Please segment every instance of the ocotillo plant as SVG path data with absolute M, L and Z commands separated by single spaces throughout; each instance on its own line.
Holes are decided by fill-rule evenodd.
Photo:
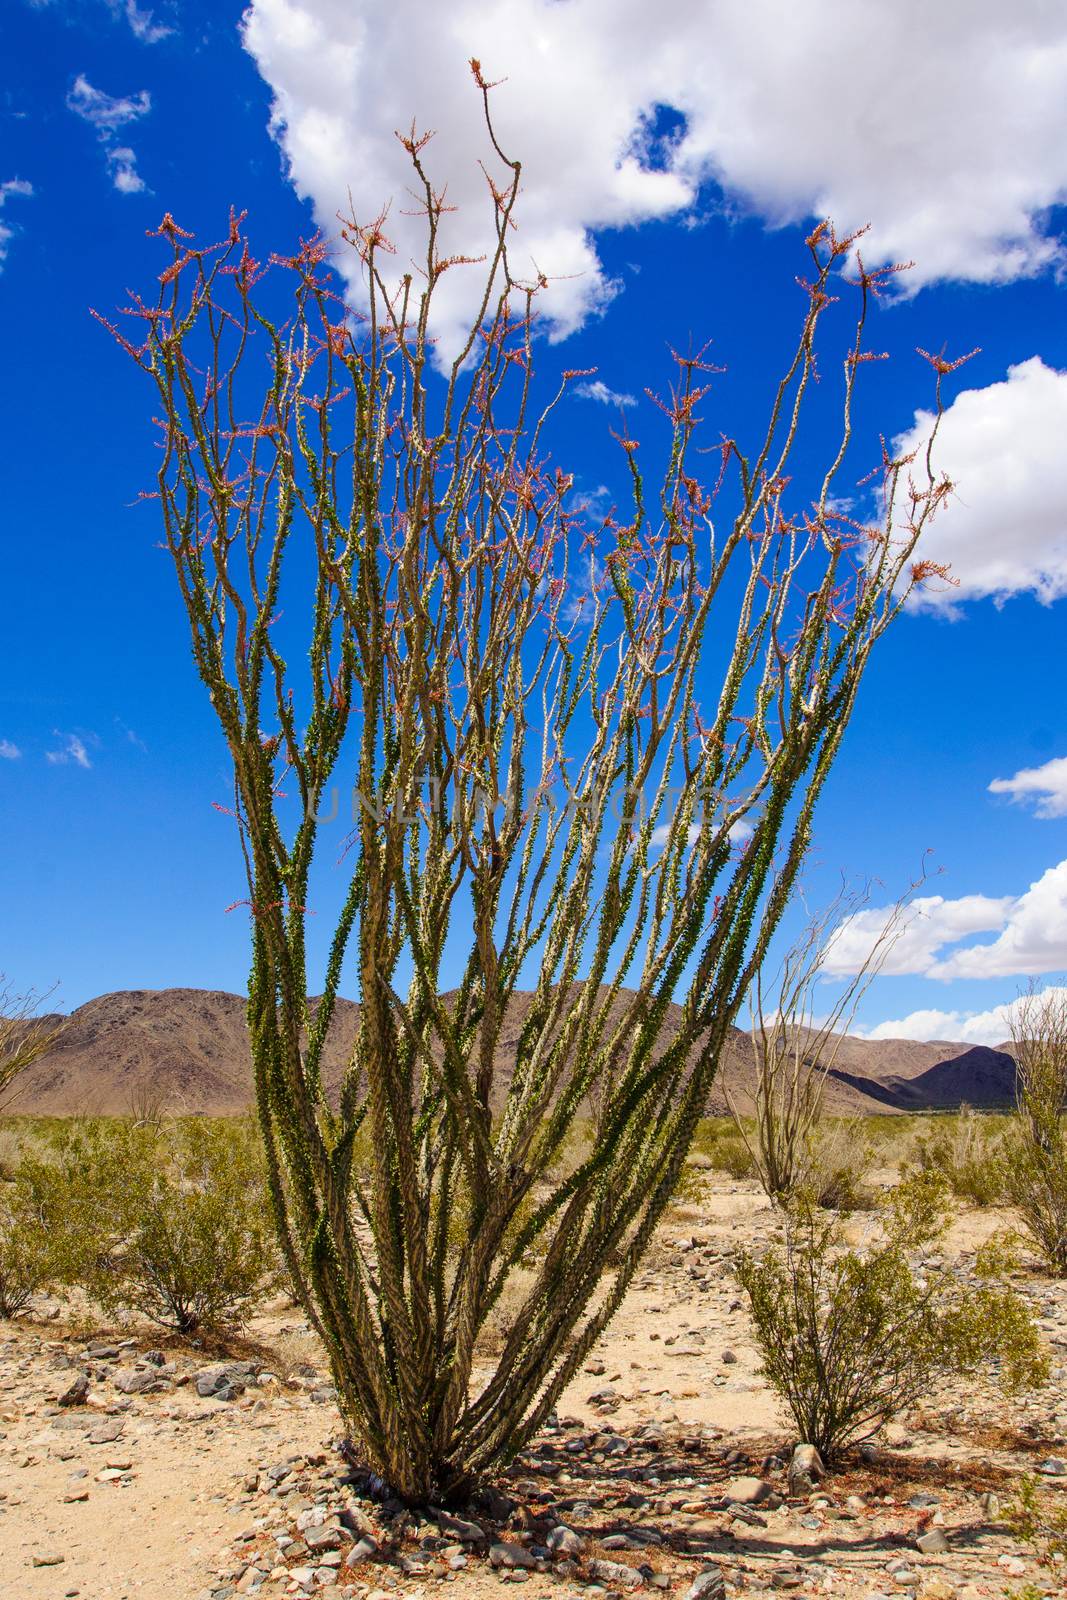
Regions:
M 848 445 L 867 305 L 880 275 L 861 272 L 843 376 L 843 431 L 806 511 L 786 511 L 787 468 L 814 371 L 817 332 L 853 243 L 817 227 L 799 334 L 754 453 L 725 441 L 706 486 L 698 413 L 708 382 L 700 359 L 682 357 L 665 413 L 666 467 L 652 496 L 627 429 L 620 441 L 633 503 L 591 529 L 565 474 L 545 461 L 547 422 L 575 374 L 542 406 L 533 380 L 538 283 L 517 282 L 508 257 L 521 171 L 495 145 L 495 253 L 479 267 L 446 258 L 438 246 L 445 202 L 428 177 L 423 139 L 405 140 L 426 221 L 426 256 L 418 273 L 394 274 L 383 221 L 345 224 L 333 248 L 356 252 L 366 301 L 346 306 L 321 238 L 264 268 L 253 259 L 239 218 L 222 244 L 203 249 L 167 216 L 158 232 L 170 255 L 156 304 L 132 303 L 145 337 L 123 342 L 155 384 L 163 437 L 157 496 L 200 671 L 233 758 L 236 812 L 248 870 L 252 951 L 248 1014 L 257 1098 L 282 1243 L 299 1292 L 327 1346 L 342 1407 L 369 1463 L 408 1500 L 455 1499 L 536 1431 L 619 1305 L 677 1180 L 731 1023 L 789 895 L 872 648 L 928 567 L 912 565 L 914 542 L 947 486 L 885 458 L 878 528 L 837 517 L 831 493 Z M 313 863 L 338 855 L 321 819 L 338 771 L 355 775 L 355 823 L 343 861 L 346 892 L 322 971 L 309 971 L 306 918 L 321 884 Z M 433 342 L 433 303 L 445 274 L 482 272 L 481 315 L 445 371 Z M 323 1051 L 341 987 L 359 1000 L 358 1036 L 336 1101 L 323 1090 Z M 477 1341 L 520 1262 L 537 1261 L 488 1378 L 472 1383 Z M 595 1087 L 599 1112 L 591 1148 L 561 1177 L 557 1157 Z M 514 995 L 529 985 L 507 1075 L 499 1046 Z M 733 499 L 720 525 L 711 511 L 727 480 Z M 663 1032 L 672 999 L 681 1019 Z

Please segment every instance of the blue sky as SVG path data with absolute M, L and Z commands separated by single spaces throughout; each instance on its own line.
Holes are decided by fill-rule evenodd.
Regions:
M 868 259 L 915 258 L 911 292 L 879 307 L 872 342 L 893 358 L 873 371 L 856 420 L 873 465 L 879 436 L 920 435 L 931 375 L 914 350 L 982 351 L 949 382 L 944 464 L 959 488 L 928 553 L 951 560 L 960 584 L 951 597 L 902 619 L 880 648 L 820 814 L 809 888 L 817 901 L 840 874 L 877 879 L 873 907 L 896 897 L 928 851 L 941 872 L 924 890 L 922 913 L 862 1003 L 862 1027 L 919 1036 L 996 1039 L 1006 1031 L 1002 1012 L 1028 975 L 1056 983 L 1067 968 L 1067 714 L 1063 696 L 1067 552 L 1067 305 L 1062 236 L 1067 179 L 1067 16 L 1031 0 L 1006 19 L 986 0 L 881 7 L 868 0 L 811 0 L 825 27 L 799 27 L 786 0 L 731 7 L 714 0 L 679 4 L 665 29 L 629 0 L 514 0 L 426 9 L 404 0 L 384 14 L 359 0 L 255 0 L 243 27 L 241 6 L 13 0 L 0 27 L 0 327 L 4 356 L 0 466 L 4 663 L 0 687 L 0 967 L 21 987 L 58 985 L 64 1009 L 111 988 L 243 987 L 247 926 L 224 909 L 244 894 L 239 855 L 226 817 L 227 759 L 190 661 L 186 630 L 150 506 L 135 504 L 154 469 L 148 392 L 88 312 L 111 309 L 160 271 L 158 243 L 144 237 L 166 211 L 205 238 L 222 234 L 231 203 L 245 210 L 265 254 L 330 223 L 349 192 L 365 214 L 399 188 L 393 129 L 418 118 L 438 131 L 432 151 L 460 203 L 476 193 L 480 129 L 464 58 L 478 54 L 494 78 L 503 133 L 526 162 L 526 246 L 555 275 L 543 368 L 596 366 L 607 389 L 636 396 L 668 379 L 667 346 L 713 338 L 722 426 L 742 438 L 757 425 L 798 317 L 804 232 L 827 208 L 844 228 L 871 221 Z M 585 494 L 615 491 L 614 409 L 592 398 L 572 401 L 555 445 Z M 652 428 L 639 399 L 633 429 Z

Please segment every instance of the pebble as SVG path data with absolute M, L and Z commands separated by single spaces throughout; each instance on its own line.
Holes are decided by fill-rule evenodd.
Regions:
M 729 1504 L 750 1505 L 760 1504 L 773 1494 L 772 1486 L 763 1479 L 749 1476 L 734 1478 L 727 1484 L 722 1493 L 722 1498 Z
M 694 1579 L 686 1593 L 685 1600 L 725 1600 L 725 1583 L 720 1569 L 716 1566 L 709 1566 L 700 1572 Z
M 537 1560 L 524 1546 L 508 1541 L 500 1541 L 490 1545 L 489 1552 L 490 1563 L 494 1568 L 519 1569 L 529 1569 L 536 1570 L 538 1565 Z
M 589 1572 L 593 1578 L 611 1587 L 617 1586 L 630 1590 L 635 1590 L 644 1586 L 644 1576 L 639 1570 L 614 1562 L 597 1559 L 589 1563 Z
M 550 1532 L 547 1541 L 547 1547 L 553 1554 L 568 1558 L 579 1558 L 585 1549 L 585 1541 L 572 1529 L 564 1524 L 560 1524 Z
M 81 1406 L 85 1403 L 90 1387 L 90 1378 L 88 1372 L 82 1372 L 74 1380 L 69 1387 L 59 1397 L 57 1403 L 63 1407 Z

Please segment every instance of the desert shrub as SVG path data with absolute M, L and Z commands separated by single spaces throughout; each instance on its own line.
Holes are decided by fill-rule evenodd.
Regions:
M 44 998 L 34 992 L 20 993 L 0 974 L 0 1109 L 6 1109 L 17 1096 L 20 1076 L 53 1046 L 59 1030 L 55 1019 L 38 1015 Z
M 57 1139 L 53 1152 L 28 1164 L 27 1177 L 41 1212 L 54 1230 L 60 1275 L 67 1284 L 78 1284 L 107 1312 L 131 1308 L 152 1320 L 188 1333 L 200 1326 L 239 1322 L 277 1281 L 277 1259 L 261 1154 L 252 1125 L 247 1120 L 193 1119 L 139 1123 L 116 1119 L 83 1123 Z
M 1016 1208 L 1053 1274 L 1067 1278 L 1067 1136 L 1063 1119 L 1067 1108 L 1067 990 L 1051 990 L 1024 996 L 1013 1015 L 1013 1046 L 1017 1064 L 1017 1109 L 1005 1141 L 1001 1171 L 1006 1195 Z
M 797 1160 L 794 1193 L 822 1209 L 846 1213 L 871 1209 L 875 1202 L 874 1194 L 866 1182 L 872 1161 L 872 1147 L 858 1118 L 825 1121 L 809 1132 Z
M 16 1169 L 14 1179 L 0 1184 L 0 1318 L 9 1319 L 26 1309 L 36 1294 L 49 1287 L 55 1276 L 55 1253 L 52 1235 L 29 1186 L 21 1180 Z
M 756 1168 L 748 1142 L 730 1117 L 703 1119 L 698 1126 L 692 1145 L 692 1151 L 707 1158 L 714 1169 L 738 1180 L 756 1176 Z
M 739 1259 L 738 1273 L 749 1300 L 765 1376 L 785 1403 L 801 1436 L 832 1461 L 849 1445 L 869 1437 L 920 1397 L 937 1374 L 971 1374 L 986 1366 L 997 1366 L 1004 1386 L 1013 1391 L 1042 1380 L 1047 1369 L 1032 1316 L 1024 1301 L 999 1281 L 1008 1264 L 1004 1252 L 989 1248 L 979 1255 L 973 1281 L 944 1268 L 918 1270 L 912 1258 L 935 1244 L 945 1229 L 947 1186 L 927 1173 L 905 1181 L 892 1192 L 886 1207 L 880 1237 L 863 1249 L 845 1248 L 838 1221 L 821 1216 L 811 1203 L 799 1204 L 787 1217 L 785 1242 L 759 1258 L 747 1253 Z
M 978 1207 L 994 1206 L 1004 1201 L 1004 1174 L 999 1155 L 999 1129 L 969 1107 L 964 1107 L 957 1116 L 938 1118 L 932 1130 L 921 1132 L 915 1140 L 914 1159 L 920 1170 L 941 1174 L 957 1198 Z
M 998 1167 L 1005 1197 L 1014 1205 L 1049 1268 L 1056 1276 L 1067 1277 L 1067 1147 L 1061 1132 L 1058 1143 L 1045 1147 L 1035 1142 L 1022 1127 L 1018 1127 L 1006 1138 L 1003 1158 Z
M 1056 1496 L 1040 1495 L 1037 1481 L 1028 1474 L 1023 1474 L 1017 1482 L 1015 1495 L 1002 1511 L 1002 1520 L 1014 1538 L 1030 1547 L 1043 1564 L 1058 1564 L 1067 1559 L 1067 1507 L 1058 1505 Z
M 839 749 L 871 651 L 932 565 L 911 558 L 924 526 L 949 494 L 949 481 L 881 453 L 882 532 L 862 539 L 834 505 L 834 483 L 848 453 L 874 277 L 860 275 L 856 322 L 841 330 L 843 426 L 829 453 L 815 506 L 784 504 L 824 313 L 836 304 L 850 244 L 823 223 L 809 237 L 810 278 L 798 329 L 756 440 L 701 445 L 702 363 L 682 356 L 656 445 L 619 439 L 627 503 L 598 530 L 582 522 L 569 475 L 543 454 L 556 401 L 533 374 L 541 280 L 520 283 L 507 259 L 521 175 L 491 131 L 488 85 L 472 61 L 487 120 L 489 257 L 479 266 L 447 258 L 437 229 L 445 208 L 423 137 L 404 140 L 426 225 L 427 274 L 397 278 L 382 223 L 353 217 L 341 232 L 351 266 L 335 273 L 324 239 L 258 269 L 238 219 L 221 245 L 201 246 L 166 216 L 156 305 L 137 300 L 113 331 L 144 373 L 164 444 L 153 482 L 201 676 L 231 753 L 249 884 L 249 1030 L 258 1110 L 281 1244 L 307 1314 L 324 1337 L 342 1407 L 368 1463 L 410 1503 L 464 1497 L 475 1477 L 514 1457 L 548 1417 L 624 1297 L 673 1193 L 734 1017 L 780 920 L 810 843 L 813 810 Z M 325 861 L 338 858 L 324 825 L 358 772 L 337 920 L 309 946 L 304 916 Z M 478 1335 L 542 1236 L 542 1261 L 492 1369 L 475 1374 Z M 321 1071 L 343 975 L 354 981 L 359 1023 L 333 1109 Z M 477 315 L 450 352 L 438 341 L 441 275 L 476 271 Z M 593 1148 L 566 1178 L 553 1175 L 572 1123 L 593 1106 Z M 348 270 L 360 280 L 366 317 L 343 314 Z M 370 1138 L 369 1175 L 348 1158 L 361 1128 Z M 516 983 L 533 972 L 536 987 L 516 1018 Z M 577 373 L 560 374 L 558 404 Z M 711 515 L 720 488 L 731 510 Z

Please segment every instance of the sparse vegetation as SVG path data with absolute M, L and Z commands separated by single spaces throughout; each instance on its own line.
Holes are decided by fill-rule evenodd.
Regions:
M 920 1131 L 914 1141 L 914 1160 L 919 1169 L 942 1175 L 956 1197 L 971 1205 L 982 1208 L 1004 1204 L 1006 1197 L 1006 1185 L 1001 1156 L 1003 1121 L 964 1106 L 958 1114 L 938 1117 L 933 1125 Z
M 1032 1548 L 1043 1563 L 1054 1566 L 1067 1560 L 1067 1506 L 1057 1505 L 1057 1496 L 1040 1493 L 1038 1483 L 1030 1474 L 1024 1473 L 1019 1479 L 1015 1496 L 1003 1510 L 1002 1520 L 1015 1538 Z M 1036 1595 L 1043 1592 L 1035 1589 Z
M 0 1182 L 0 1318 L 9 1319 L 26 1310 L 35 1296 L 50 1286 L 56 1274 L 55 1240 L 29 1185 L 16 1174 L 11 1180 Z
M 1053 1274 L 1067 1278 L 1067 1129 L 1067 991 L 1055 989 L 1025 995 L 1014 1012 L 1012 1034 L 1017 1067 L 1017 1111 L 1004 1142 L 1004 1155 L 1000 1167 L 1005 1193 L 1016 1209 Z
M 248 1119 L 189 1119 L 146 1123 L 118 1119 L 78 1122 L 52 1139 L 52 1149 L 26 1156 L 17 1171 L 52 1239 L 53 1272 L 58 1282 L 82 1288 L 105 1311 L 131 1310 L 186 1334 L 201 1326 L 239 1322 L 277 1280 L 277 1256 L 260 1146 Z
M 980 1251 L 972 1280 L 943 1266 L 917 1265 L 944 1233 L 946 1186 L 930 1174 L 918 1174 L 892 1190 L 883 1214 L 881 1233 L 862 1249 L 846 1247 L 838 1220 L 823 1218 L 809 1201 L 798 1204 L 788 1216 L 784 1246 L 741 1256 L 737 1272 L 749 1299 L 765 1375 L 786 1405 L 801 1436 L 831 1462 L 849 1445 L 869 1438 L 927 1391 L 936 1376 L 995 1369 L 1009 1392 L 1041 1382 L 1048 1371 L 1030 1309 L 1002 1280 L 1009 1262 L 1002 1248 Z
M 772 978 L 757 970 L 751 994 L 749 1040 L 755 1073 L 751 1115 L 743 1116 L 728 1072 L 722 1074 L 721 1085 L 737 1129 L 749 1150 L 753 1168 L 767 1196 L 779 1206 L 805 1195 L 824 1207 L 841 1210 L 855 1209 L 864 1203 L 863 1179 L 870 1154 L 836 1123 L 829 1134 L 823 1112 L 827 1080 L 860 1001 L 904 929 L 904 913 L 915 884 L 894 906 L 858 971 L 836 989 L 832 1001 L 816 1003 L 816 991 L 839 927 L 866 902 L 867 894 L 842 891 L 826 908 L 808 919 L 799 937 L 787 948 Z
M 50 1049 L 58 1034 L 58 1028 L 39 1016 L 43 998 L 34 993 L 20 993 L 0 975 L 0 1114 L 8 1109 L 17 1096 L 21 1074 Z

